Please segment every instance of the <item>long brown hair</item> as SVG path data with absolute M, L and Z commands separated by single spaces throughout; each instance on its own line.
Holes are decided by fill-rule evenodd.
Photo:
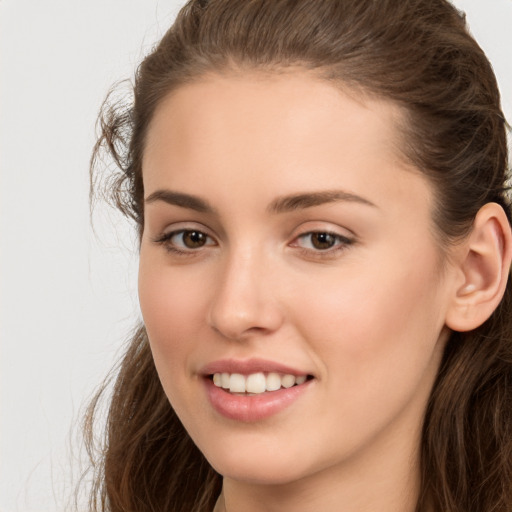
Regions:
M 107 99 L 102 110 L 100 135 L 91 164 L 93 192 L 101 189 L 124 214 L 134 219 L 141 235 L 144 217 L 141 163 L 148 126 L 159 103 L 171 91 L 210 72 L 257 70 L 273 73 L 296 65 L 333 84 L 352 87 L 397 103 L 405 111 L 407 120 L 402 127 L 402 152 L 435 186 L 436 202 L 433 214 L 441 245 L 452 243 L 469 232 L 478 209 L 490 201 L 502 205 L 510 220 L 511 212 L 507 188 L 507 156 L 506 125 L 501 109 L 497 83 L 486 56 L 467 31 L 464 18 L 447 0 L 191 0 L 182 8 L 174 24 L 137 69 L 132 102 L 123 108 Z M 441 512 L 503 512 L 512 510 L 512 290 L 509 282 L 502 302 L 489 320 L 475 331 L 451 334 L 426 412 L 421 447 L 422 484 L 416 511 L 423 512 L 429 508 Z M 86 419 L 87 439 L 96 472 L 91 504 L 92 510 L 123 512 L 210 512 L 220 491 L 221 479 L 208 464 L 180 423 L 160 386 L 143 325 L 137 330 L 118 369 L 113 374 L 114 385 L 104 439 L 95 458 L 92 431 L 101 391 L 92 403 Z M 104 175 L 100 170 L 105 151 L 117 165 L 115 174 Z

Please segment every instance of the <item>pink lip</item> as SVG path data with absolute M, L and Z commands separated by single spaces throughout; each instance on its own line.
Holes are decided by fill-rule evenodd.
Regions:
M 278 413 L 290 406 L 304 394 L 309 388 L 313 380 L 310 380 L 300 385 L 296 385 L 287 389 L 282 388 L 276 391 L 268 392 L 250 396 L 232 394 L 225 390 L 214 385 L 212 379 L 204 378 L 207 395 L 213 408 L 220 414 L 229 419 L 248 423 L 262 420 Z
M 215 373 L 238 373 L 244 375 L 258 372 L 262 372 L 266 373 L 273 372 L 284 374 L 289 374 L 297 376 L 303 375 L 307 375 L 307 372 L 301 371 L 276 362 L 256 358 L 246 360 L 240 360 L 228 359 L 216 361 L 209 364 L 202 368 L 199 373 L 203 375 L 211 375 Z
M 267 373 L 272 372 L 295 375 L 307 375 L 307 373 L 275 362 L 261 359 L 240 360 L 226 359 L 207 364 L 200 372 L 204 377 L 206 393 L 211 404 L 218 413 L 229 419 L 244 422 L 256 422 L 277 414 L 293 404 L 297 400 L 309 389 L 314 379 L 287 389 L 281 388 L 280 390 L 251 395 L 232 394 L 225 390 L 214 385 L 210 375 L 217 373 L 239 373 L 243 375 L 259 372 Z

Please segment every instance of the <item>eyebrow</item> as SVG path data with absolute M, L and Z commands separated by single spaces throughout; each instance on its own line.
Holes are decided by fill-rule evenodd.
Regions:
M 193 195 L 162 189 L 163 190 L 158 190 L 151 194 L 145 199 L 145 203 L 148 204 L 158 201 L 162 201 L 168 204 L 197 211 L 203 213 L 215 213 L 215 209 L 205 200 Z
M 340 190 L 329 190 L 327 191 L 309 192 L 289 195 L 277 198 L 267 207 L 267 212 L 276 214 L 294 211 L 336 202 L 352 202 L 361 204 L 372 207 L 377 207 L 374 203 L 362 197 L 352 193 Z M 154 192 L 145 199 L 145 203 L 148 204 L 158 201 L 162 201 L 168 204 L 197 211 L 201 213 L 216 213 L 216 209 L 205 200 L 197 196 L 165 189 L 161 189 Z
M 362 197 L 355 194 L 340 190 L 326 190 L 328 191 L 311 192 L 284 196 L 276 199 L 269 205 L 268 210 L 272 213 L 283 213 L 317 206 L 328 203 L 341 202 L 353 202 L 373 207 L 377 207 L 374 203 Z

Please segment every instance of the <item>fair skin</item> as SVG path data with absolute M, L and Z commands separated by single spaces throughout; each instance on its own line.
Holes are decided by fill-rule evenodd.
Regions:
M 139 295 L 142 313 L 162 386 L 188 432 L 213 467 L 225 478 L 216 512 L 294 511 L 413 512 L 419 484 L 419 442 L 425 407 L 439 366 L 450 325 L 468 315 L 467 296 L 474 297 L 475 288 L 466 279 L 483 273 L 465 272 L 461 262 L 471 250 L 465 244 L 447 261 L 439 247 L 431 217 L 433 191 L 424 177 L 400 158 L 398 128 L 400 110 L 388 102 L 345 92 L 299 71 L 276 76 L 212 75 L 176 90 L 159 105 L 149 129 L 144 156 L 145 221 L 140 253 Z M 235 366 L 256 360 L 285 365 L 308 378 L 290 404 L 267 416 L 230 417 L 214 406 L 206 390 L 214 386 L 203 370 L 214 362 L 230 360 Z M 489 243 L 502 236 L 494 209 L 481 222 L 498 233 Z M 232 393 L 220 390 L 222 400 L 230 401 Z M 501 239 L 494 246 L 509 247 L 510 241 Z M 494 295 L 498 297 L 503 287 L 500 279 Z

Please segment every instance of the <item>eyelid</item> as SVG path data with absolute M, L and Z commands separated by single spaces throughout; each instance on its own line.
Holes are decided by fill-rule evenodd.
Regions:
M 179 233 L 188 232 L 198 232 L 202 233 L 206 235 L 210 238 L 214 238 L 206 231 L 208 230 L 192 227 L 182 227 L 184 228 L 179 228 L 168 230 L 167 230 L 159 236 L 155 237 L 154 241 L 156 242 L 164 238 L 168 238 Z
M 317 260 L 323 260 L 336 259 L 358 241 L 357 235 L 351 230 L 345 227 L 331 222 L 319 221 L 306 221 L 295 229 L 288 244 L 293 250 L 298 251 L 301 256 L 307 259 Z M 303 247 L 299 240 L 315 234 L 328 234 L 336 238 L 336 242 L 333 246 L 324 249 L 312 247 Z
M 158 245 L 162 245 L 169 252 L 179 256 L 192 256 L 197 255 L 200 253 L 206 248 L 218 245 L 215 237 L 207 227 L 201 224 L 184 222 L 170 225 L 159 235 L 152 238 L 152 242 Z M 196 248 L 188 248 L 185 246 L 171 243 L 172 238 L 177 235 L 189 232 L 198 232 L 203 234 L 208 238 L 205 244 Z
M 350 244 L 354 242 L 354 239 L 333 231 L 325 230 L 311 230 L 300 234 L 295 237 L 290 245 L 294 244 L 298 245 L 295 241 L 317 234 L 324 234 L 329 235 L 336 239 L 343 244 Z M 309 249 L 313 251 L 326 252 L 331 249 L 321 250 L 323 249 Z
M 346 251 L 350 250 L 352 246 L 356 243 L 356 239 L 351 239 L 340 234 L 327 232 L 326 230 L 322 231 L 316 230 L 303 233 L 295 237 L 289 247 L 302 259 L 313 262 L 325 262 L 336 261 L 344 255 Z M 302 237 L 315 234 L 313 233 L 328 233 L 338 238 L 339 239 L 336 244 L 331 247 L 324 249 L 319 249 L 312 247 L 304 247 L 297 242 Z
M 348 228 L 339 224 L 327 221 L 311 221 L 302 222 L 302 223 L 293 230 L 291 237 L 293 239 L 312 233 L 326 233 L 343 238 L 343 239 L 355 241 L 358 238 L 355 232 Z
M 152 236 L 152 241 L 157 242 L 162 239 L 167 238 L 171 235 L 179 232 L 186 231 L 198 231 L 203 233 L 214 239 L 217 237 L 213 234 L 211 229 L 200 223 L 192 221 L 189 222 L 185 221 L 182 222 L 175 222 L 167 225 L 162 229 L 158 229 L 158 231 L 155 229 L 159 234 Z
M 344 241 L 348 243 L 353 241 L 353 239 L 339 233 L 333 231 L 325 230 L 312 230 L 301 234 L 296 237 L 296 239 L 299 239 L 304 238 L 311 235 L 320 234 L 324 234 L 329 235 L 339 240 Z

